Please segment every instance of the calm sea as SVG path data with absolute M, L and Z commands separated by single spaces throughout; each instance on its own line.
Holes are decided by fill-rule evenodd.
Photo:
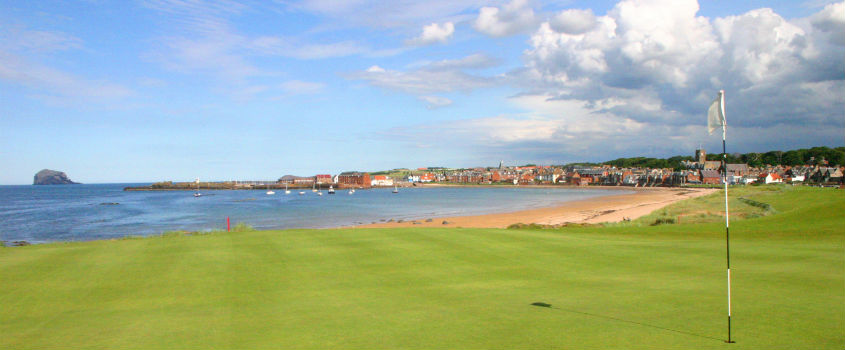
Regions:
M 309 190 L 302 196 L 296 190 L 287 196 L 281 189 L 274 195 L 266 195 L 264 191 L 204 191 L 203 197 L 194 197 L 192 192 L 182 191 L 122 191 L 125 186 L 139 186 L 148 184 L 92 184 L 94 185 L 18 186 L 0 186 L 0 240 L 8 242 L 22 240 L 34 243 L 104 239 L 136 235 L 150 235 L 172 230 L 203 231 L 225 228 L 227 216 L 233 223 L 245 223 L 259 229 L 310 228 L 329 228 L 400 219 L 407 220 L 437 217 L 496 213 L 551 206 L 568 201 L 629 192 L 624 190 L 592 190 L 556 188 L 498 187 L 459 188 L 447 187 L 413 188 L 401 188 L 399 194 L 393 194 L 391 189 L 358 190 L 351 196 L 345 191 L 319 196 Z

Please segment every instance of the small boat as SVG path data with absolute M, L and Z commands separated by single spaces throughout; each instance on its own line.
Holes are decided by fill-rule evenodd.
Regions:
M 392 193 L 396 194 L 394 193 L 399 193 L 398 188 L 398 186 L 395 186 L 393 191 L 392 192 Z
M 317 192 L 318 190 L 316 188 L 316 181 L 312 186 L 312 192 Z
M 348 193 L 350 195 L 354 194 L 355 193 L 355 189 L 353 188 L 349 190 Z
M 328 190 L 328 194 L 335 194 L 335 189 L 334 191 L 333 186 L 330 185 L 329 189 Z
M 320 191 L 319 191 L 315 193 L 319 196 L 321 196 L 324 194 Z
M 200 183 L 199 178 L 196 178 L 195 182 L 197 186 L 196 191 L 193 195 L 195 197 L 199 197 L 203 195 L 199 192 L 199 185 Z
M 274 191 L 270 190 L 269 186 L 270 188 L 269 184 L 267 187 L 268 191 L 265 193 L 268 195 L 274 195 L 275 193 Z
M 288 186 L 286 183 L 285 188 L 285 193 L 286 195 L 292 193 L 290 192 L 292 191 L 288 190 Z
M 304 195 L 305 193 L 305 191 L 301 191 L 300 190 L 299 195 Z

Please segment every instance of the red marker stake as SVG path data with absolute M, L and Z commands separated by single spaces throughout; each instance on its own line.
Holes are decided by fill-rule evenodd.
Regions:
M 227 219 L 227 232 L 230 232 L 230 220 L 228 216 Z

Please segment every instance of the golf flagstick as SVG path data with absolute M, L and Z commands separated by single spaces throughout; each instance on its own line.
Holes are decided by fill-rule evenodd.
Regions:
M 728 325 L 728 338 L 725 343 L 735 343 L 731 339 L 731 302 L 730 251 L 729 228 L 728 186 L 726 156 L 726 122 L 724 100 L 724 90 L 720 90 L 718 96 L 711 104 L 708 110 L 708 130 L 710 134 L 717 128 L 721 126 L 722 130 L 723 142 L 722 173 L 722 179 L 724 184 L 725 196 L 725 212 L 726 234 L 726 255 L 727 271 Z

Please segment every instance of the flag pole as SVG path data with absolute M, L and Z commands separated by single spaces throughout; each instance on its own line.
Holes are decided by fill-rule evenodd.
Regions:
M 726 132 L 727 124 L 725 115 L 724 90 L 719 91 L 721 113 L 723 117 L 723 148 L 722 167 L 725 195 L 725 212 L 726 234 L 726 253 L 727 275 L 728 320 L 728 338 L 725 343 L 736 343 L 731 340 L 731 294 L 730 259 L 729 219 L 728 194 L 727 164 L 726 141 Z

